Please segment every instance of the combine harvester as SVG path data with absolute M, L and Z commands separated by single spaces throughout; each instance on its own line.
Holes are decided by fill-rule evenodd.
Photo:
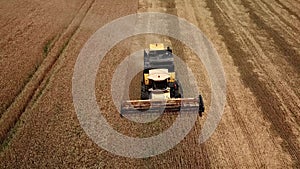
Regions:
M 157 43 L 159 44 L 150 44 L 150 49 L 144 51 L 144 64 L 143 79 L 141 83 L 141 100 L 131 100 L 123 102 L 121 106 L 121 117 L 126 114 L 149 112 L 153 113 L 158 112 L 169 113 L 188 112 L 199 113 L 200 117 L 204 111 L 204 106 L 202 96 L 200 95 L 196 98 L 182 98 L 182 92 L 179 81 L 176 79 L 174 65 L 174 57 L 172 51 L 169 47 L 165 48 L 163 44 Z

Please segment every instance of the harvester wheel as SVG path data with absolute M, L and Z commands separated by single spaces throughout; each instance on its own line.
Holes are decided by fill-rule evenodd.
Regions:
M 202 96 L 200 94 L 199 97 L 199 113 L 200 117 L 202 117 L 202 113 L 206 110 L 205 109 Z
M 180 90 L 175 90 L 175 98 L 181 98 L 182 97 L 180 92 L 178 91 Z
M 149 97 L 149 93 L 146 91 L 141 91 L 141 99 L 143 100 L 147 100 L 151 97 Z

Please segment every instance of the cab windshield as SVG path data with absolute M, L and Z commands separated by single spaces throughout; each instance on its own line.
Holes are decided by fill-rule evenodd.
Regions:
M 167 87 L 167 80 L 163 80 L 165 81 L 155 81 L 151 82 L 153 83 L 153 89 L 156 90 L 165 90 Z

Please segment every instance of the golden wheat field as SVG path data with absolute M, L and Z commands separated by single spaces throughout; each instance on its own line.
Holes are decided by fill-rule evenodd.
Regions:
M 0 116 L 0 168 L 300 168 L 300 20 L 300 2 L 296 0 L 129 0 L 54 0 L 50 1 L 34 0 L 1 0 L 0 5 Z M 120 118 L 112 102 L 111 91 L 112 76 L 117 66 L 134 51 L 145 49 L 149 43 L 158 41 L 171 44 L 174 53 L 182 58 L 190 67 L 193 72 L 207 107 L 203 117 L 198 117 L 194 127 L 185 138 L 170 150 L 155 156 L 144 158 L 133 158 L 118 156 L 98 146 L 86 133 L 82 128 L 75 112 L 72 95 L 72 78 L 76 60 L 85 43 L 99 28 L 116 19 L 124 16 L 144 12 L 157 12 L 166 13 L 183 18 L 200 29 L 213 45 L 219 56 L 224 69 L 226 81 L 226 102 L 223 116 L 214 133 L 206 142 L 199 144 L 198 139 L 210 105 L 211 91 L 209 78 L 201 61 L 196 59 L 193 52 L 180 42 L 172 38 L 160 35 L 138 35 L 120 42 L 108 52 L 99 67 L 95 84 L 95 94 L 101 110 L 108 110 L 116 113 L 103 113 L 108 122 L 119 132 L 132 137 L 149 137 L 160 133 L 172 125 L 176 116 L 163 117 L 150 124 L 139 124 Z M 130 98 L 135 99 L 139 97 L 140 83 L 138 74 L 130 84 Z M 167 23 L 162 27 L 169 27 Z

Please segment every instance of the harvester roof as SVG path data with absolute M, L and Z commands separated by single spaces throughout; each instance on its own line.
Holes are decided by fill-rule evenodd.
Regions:
M 149 69 L 149 74 L 148 78 L 155 81 L 162 81 L 167 79 L 171 77 L 170 76 L 168 72 L 168 69 L 151 69 L 150 71 Z

